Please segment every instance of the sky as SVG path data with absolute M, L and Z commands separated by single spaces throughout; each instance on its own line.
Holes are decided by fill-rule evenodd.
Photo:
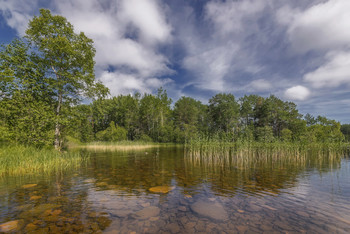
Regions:
M 93 39 L 96 50 L 96 79 L 100 80 L 109 88 L 112 95 L 139 93 L 155 93 L 160 86 L 166 89 L 170 97 L 175 101 L 182 96 L 189 96 L 206 103 L 216 93 L 232 93 L 238 98 L 250 93 L 267 97 L 272 94 L 284 100 L 295 102 L 302 114 L 322 115 L 344 123 L 350 123 L 350 0 L 228 0 L 224 1 L 216 0 L 0 0 L 0 43 L 7 44 L 13 39 L 24 35 L 28 22 L 34 15 L 38 15 L 40 7 L 50 9 L 52 13 L 64 16 L 72 23 L 76 32 L 84 32 L 89 38 Z

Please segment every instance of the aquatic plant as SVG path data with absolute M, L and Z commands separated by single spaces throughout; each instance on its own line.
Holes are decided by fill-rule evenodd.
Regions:
M 270 160 L 279 161 L 303 161 L 308 160 L 311 158 L 317 158 L 318 161 L 327 160 L 336 160 L 349 153 L 349 144 L 341 143 L 322 143 L 300 144 L 289 142 L 272 142 L 268 143 L 264 142 L 250 142 L 246 141 L 238 142 L 229 142 L 217 140 L 216 139 L 206 140 L 199 140 L 191 141 L 185 145 L 186 153 L 187 157 L 197 158 L 197 160 L 208 160 L 208 159 L 217 161 L 224 160 L 238 160 L 243 162 L 252 161 Z
M 73 152 L 59 152 L 51 148 L 45 148 L 41 149 L 34 147 L 19 145 L 13 145 L 9 146 L 0 146 L 0 176 L 9 175 L 31 174 L 38 173 L 48 173 L 60 171 L 70 168 L 76 167 L 80 166 L 82 162 L 85 162 L 89 159 L 87 154 L 82 155 L 79 151 Z

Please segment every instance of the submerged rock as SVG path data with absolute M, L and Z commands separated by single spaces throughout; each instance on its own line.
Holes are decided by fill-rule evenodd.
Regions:
M 37 229 L 38 227 L 38 226 L 32 223 L 30 223 L 26 225 L 25 230 L 27 232 L 33 231 Z
M 200 201 L 198 201 L 191 205 L 191 209 L 196 213 L 201 216 L 202 216 L 213 219 L 219 221 L 224 221 L 228 219 L 228 215 L 223 206 L 220 204 L 216 202 L 216 203 Z
M 28 184 L 24 185 L 21 187 L 26 189 L 27 188 L 31 188 L 37 186 L 37 184 Z
M 36 195 L 32 196 L 31 195 L 30 200 L 37 200 L 43 197 L 41 196 L 34 196 Z
M 3 233 L 16 232 L 20 230 L 22 228 L 23 224 L 23 220 L 12 220 L 14 221 L 5 222 L 7 223 L 0 224 L 0 232 Z
M 27 210 L 21 213 L 20 216 L 26 219 L 29 217 L 37 216 L 42 215 L 50 215 L 51 210 L 54 209 L 61 207 L 59 206 L 61 205 L 52 204 L 46 203 L 48 204 L 41 204 L 29 210 Z M 50 210 L 47 212 L 45 211 Z
M 163 194 L 167 193 L 175 188 L 173 185 L 173 187 L 167 186 L 155 186 L 157 187 L 152 187 L 148 190 L 151 192 L 158 193 L 165 193 Z
M 96 183 L 96 187 L 97 186 L 101 187 L 108 186 L 108 183 L 106 182 L 100 182 Z
M 150 207 L 147 207 L 135 213 L 138 218 L 143 219 L 147 219 L 153 217 L 158 216 L 160 212 L 160 209 L 158 207 L 152 206 L 148 206 Z
M 116 209 L 109 212 L 114 216 L 120 217 L 121 218 L 126 217 L 134 212 L 132 210 L 122 209 Z

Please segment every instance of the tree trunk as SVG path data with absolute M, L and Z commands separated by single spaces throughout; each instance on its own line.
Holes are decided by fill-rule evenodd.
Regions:
M 54 145 L 56 150 L 60 151 L 61 150 L 61 146 L 60 135 L 61 134 L 60 129 L 59 116 L 60 118 L 60 112 L 62 101 L 62 94 L 59 90 L 58 99 L 58 103 L 56 111 L 56 119 L 55 136 L 55 140 Z

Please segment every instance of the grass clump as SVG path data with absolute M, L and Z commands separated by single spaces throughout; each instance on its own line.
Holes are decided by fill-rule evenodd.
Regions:
M 144 150 L 157 147 L 164 146 L 175 145 L 171 143 L 157 143 L 153 142 L 137 141 L 131 141 L 123 140 L 125 141 L 108 142 L 104 141 L 100 141 L 85 143 L 75 144 L 71 144 L 69 141 L 69 148 L 78 148 L 91 150 L 98 151 L 129 151 Z
M 301 144 L 289 142 L 272 142 L 268 143 L 258 142 L 230 142 L 211 140 L 198 140 L 190 142 L 185 146 L 187 155 L 197 159 L 198 160 L 208 160 L 208 158 L 215 161 L 226 160 L 229 158 L 232 160 L 249 161 L 253 160 L 292 161 L 297 161 L 299 162 L 308 160 L 311 156 L 320 161 L 327 159 L 328 160 L 336 160 L 349 153 L 349 144 L 343 143 L 323 143 Z
M 39 149 L 35 147 L 18 145 L 11 146 L 0 146 L 0 176 L 9 175 L 33 174 L 42 173 L 49 173 L 61 171 L 71 168 L 76 168 L 80 166 L 82 162 L 86 161 L 89 157 L 87 155 L 83 155 L 79 152 L 59 152 L 53 149 L 47 148 Z

